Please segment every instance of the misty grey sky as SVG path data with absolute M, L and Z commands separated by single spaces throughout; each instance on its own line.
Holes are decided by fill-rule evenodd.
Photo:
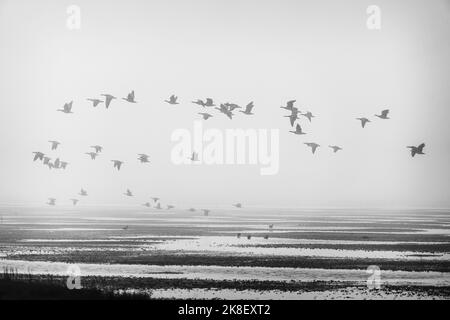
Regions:
M 181 206 L 227 204 L 239 201 L 249 205 L 310 207 L 349 206 L 374 207 L 448 207 L 450 203 L 450 91 L 450 1 L 359 1 L 248 1 L 183 0 L 161 1 L 0 1 L 0 204 L 43 204 L 48 197 L 55 197 L 64 205 L 83 187 L 91 194 L 83 204 L 124 204 L 143 203 L 151 196 L 160 196 L 164 202 Z M 176 166 L 170 162 L 171 134 L 177 128 L 191 129 L 200 109 L 189 101 L 206 97 L 243 104 L 254 101 L 256 114 L 251 118 L 241 115 L 232 121 L 218 114 L 204 123 L 204 128 L 231 128 L 280 129 L 280 169 L 277 175 L 261 177 L 258 166 L 244 165 L 210 166 Z M 311 124 L 303 120 L 306 137 L 294 136 L 280 105 L 295 98 L 301 111 L 309 110 L 317 116 Z M 138 105 L 115 100 L 107 111 L 102 105 L 94 109 L 86 99 L 106 92 L 122 98 L 134 88 Z M 42 151 L 70 162 L 69 169 L 53 171 L 32 160 L 32 151 Z M 381 31 L 368 31 L 366 7 L 377 4 L 381 9 Z M 72 4 L 81 7 L 81 30 L 70 30 L 66 27 L 67 7 Z M 324 147 L 314 155 L 303 143 L 312 141 L 326 146 L 334 143 L 345 149 L 336 155 Z M 104 146 L 104 152 L 93 162 L 85 154 L 94 143 Z M 410 157 L 407 145 L 417 145 L 426 142 L 425 156 Z M 65 115 L 55 110 L 74 99 L 73 115 Z M 151 165 L 140 165 L 136 159 L 137 152 L 150 154 Z M 389 107 L 391 120 L 382 121 L 372 116 Z M 120 173 L 113 169 L 110 159 L 123 159 L 126 163 Z M 172 94 L 178 94 L 181 104 L 173 107 L 163 103 Z M 373 119 L 363 131 L 355 118 L 362 115 Z M 52 153 L 48 139 L 61 141 L 60 149 Z M 123 194 L 128 187 L 137 195 L 127 199 Z

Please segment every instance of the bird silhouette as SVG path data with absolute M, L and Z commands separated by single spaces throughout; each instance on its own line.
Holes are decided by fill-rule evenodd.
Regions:
M 283 117 L 287 117 L 291 120 L 290 121 L 291 126 L 293 126 L 296 120 L 299 119 L 298 114 L 300 113 L 298 109 L 294 107 L 291 110 L 291 115 L 285 116 Z
M 208 120 L 211 116 L 212 118 L 212 115 L 208 113 L 197 113 L 203 116 L 201 117 L 205 120 Z
M 174 95 L 171 95 L 169 99 L 170 100 L 166 100 L 164 101 L 168 103 L 172 105 L 180 104 L 177 101 L 178 97 Z
M 209 98 L 207 98 L 205 104 L 206 107 L 211 107 L 215 106 L 214 101 L 213 103 L 213 99 Z
M 149 156 L 145 154 L 138 154 L 138 161 L 139 159 L 141 163 L 148 163 L 149 161 Z
M 114 96 L 109 94 L 100 94 L 105 97 L 105 106 L 108 110 L 110 104 L 113 99 L 118 99 Z
M 44 157 L 43 160 L 43 164 L 46 165 L 48 164 L 51 159 L 50 157 Z
M 194 212 L 197 210 L 195 208 L 191 208 L 187 211 Z
M 273 229 L 274 225 L 272 224 L 270 224 L 269 227 L 269 229 Z
M 61 162 L 61 169 L 66 169 L 66 168 L 68 164 L 68 162 L 62 161 Z
M 423 152 L 424 146 L 425 148 L 425 143 L 424 143 L 420 144 L 420 145 L 416 147 L 417 146 L 410 146 L 406 147 L 411 149 L 411 156 L 413 157 L 417 154 L 423 154 L 421 155 L 426 154 Z
M 370 120 L 366 118 L 362 117 L 364 118 L 356 118 L 356 119 L 361 121 L 361 125 L 363 129 L 364 128 L 366 124 L 366 123 L 370 122 Z
M 94 148 L 96 153 L 100 153 L 103 149 L 103 147 L 99 145 L 94 145 L 89 147 Z
M 49 203 L 48 201 L 47 203 L 48 205 L 55 206 L 56 202 L 56 199 L 54 198 L 48 198 Z
M 93 107 L 97 107 L 98 104 L 103 102 L 102 100 L 89 98 L 87 100 L 91 102 L 92 102 L 93 106 Z
M 201 99 L 197 99 L 197 101 L 192 101 L 192 103 L 199 105 L 203 107 L 206 107 L 206 103 L 202 100 Z
M 297 124 L 296 126 L 296 130 L 294 131 L 288 131 L 297 135 L 302 135 L 307 133 L 303 132 L 301 127 L 300 124 Z
M 237 203 L 232 205 L 235 206 L 237 208 L 242 208 L 242 204 L 241 203 Z
M 126 226 L 121 229 L 124 230 L 128 230 L 129 228 L 129 227 L 127 224 Z
M 340 150 L 342 150 L 342 148 L 338 146 L 329 146 L 332 150 L 333 148 L 333 152 L 335 153 Z
M 135 95 L 134 90 L 130 92 L 127 96 L 127 98 L 121 98 L 124 100 L 131 103 L 136 103 L 135 99 Z
M 98 153 L 94 152 L 86 152 L 88 153 L 84 153 L 90 156 L 92 160 L 95 160 L 98 155 Z
M 113 168 L 118 168 L 116 169 L 120 170 L 121 166 L 123 163 L 123 161 L 115 160 L 111 160 L 113 163 Z
M 264 235 L 264 239 L 269 239 L 269 236 L 268 235 Z
M 375 116 L 376 116 L 381 119 L 391 119 L 388 117 L 389 109 L 385 109 L 384 111 L 383 109 L 380 115 L 375 114 Z
M 209 216 L 210 210 L 208 209 L 202 209 L 204 216 Z
M 148 202 L 147 202 L 143 204 L 143 206 L 150 207 L 151 207 L 151 204 Z
M 82 188 L 81 189 L 79 193 L 79 195 L 83 196 L 87 196 L 88 195 L 87 191 Z
M 76 206 L 79 201 L 78 199 L 77 199 L 70 199 L 75 207 L 75 204 Z
M 237 238 L 239 239 L 241 237 L 241 233 L 237 233 Z
M 154 208 L 158 209 L 158 210 L 162 209 L 161 204 L 158 202 L 156 206 Z
M 251 235 L 247 235 L 247 239 L 250 240 L 251 239 Z
M 48 161 L 47 165 L 49 169 L 53 169 L 55 167 L 53 163 L 49 162 Z
M 57 158 L 54 162 L 54 167 L 58 169 L 59 168 L 60 168 L 61 163 L 59 158 Z
M 233 103 L 224 103 L 224 104 L 228 109 L 228 110 L 232 112 L 234 110 L 238 108 L 240 108 L 242 107 L 238 105 Z
M 253 102 L 251 102 L 246 105 L 246 109 L 243 111 L 240 110 L 239 112 L 243 113 L 247 115 L 251 115 L 255 114 L 251 112 L 254 107 L 254 106 Z
M 47 141 L 51 143 L 51 150 L 56 150 L 58 146 L 60 143 L 61 142 L 50 140 L 51 141 Z
M 313 155 L 314 154 L 316 150 L 320 145 L 316 143 L 303 143 L 309 147 L 311 147 L 312 151 Z
M 291 100 L 287 102 L 285 107 L 282 106 L 281 108 L 288 110 L 292 110 L 294 106 L 294 103 L 297 101 L 295 100 Z
M 124 194 L 125 195 L 130 197 L 134 195 L 132 193 L 128 188 Z
M 234 115 L 228 108 L 225 104 L 220 104 L 220 107 L 218 108 L 216 107 L 215 109 L 219 110 L 220 112 L 224 114 L 230 119 L 232 119 L 233 114 Z
M 70 110 L 72 110 L 73 102 L 72 100 L 71 102 L 67 103 L 64 104 L 63 109 L 57 109 L 57 111 L 60 111 L 64 113 L 74 113 Z
M 33 152 L 34 156 L 33 161 L 35 161 L 39 159 L 39 160 L 43 160 L 43 158 L 45 155 L 44 153 L 40 152 Z
M 161 199 L 157 197 L 153 197 L 151 198 L 156 204 L 156 202 L 160 200 Z
M 301 113 L 301 115 L 305 116 L 307 118 L 309 118 L 307 119 L 311 122 L 313 117 L 316 117 L 309 111 L 305 113 Z

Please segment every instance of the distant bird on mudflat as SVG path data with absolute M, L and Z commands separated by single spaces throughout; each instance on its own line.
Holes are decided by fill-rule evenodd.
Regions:
M 173 205 L 167 205 L 167 210 L 169 210 L 175 208 Z
M 264 235 L 264 239 L 267 239 L 265 240 L 269 239 L 269 236 L 268 235 Z
M 317 148 L 321 146 L 320 145 L 316 143 L 303 143 L 309 147 L 311 147 L 312 151 L 313 155 L 314 154 Z
M 424 146 L 425 148 L 425 143 L 424 143 L 420 144 L 420 145 L 416 147 L 417 146 L 410 146 L 406 147 L 411 149 L 411 156 L 413 157 L 417 154 L 422 154 L 420 155 L 426 154 L 423 152 Z
M 50 157 L 44 157 L 43 160 L 43 164 L 46 165 L 48 164 L 51 159 Z
M 88 195 L 87 191 L 82 188 L 81 189 L 79 193 L 79 195 L 83 196 L 87 196 Z
M 148 163 L 149 161 L 149 156 L 145 154 L 138 154 L 138 161 L 139 159 L 141 163 Z
M 105 97 L 105 106 L 108 110 L 110 104 L 113 99 L 118 99 L 114 96 L 109 94 L 100 94 Z
M 269 229 L 273 229 L 274 225 L 272 224 L 270 224 L 269 227 Z
M 113 168 L 118 168 L 116 169 L 120 170 L 121 166 L 123 163 L 123 161 L 115 160 L 111 160 L 113 163 Z
M 209 216 L 210 210 L 208 209 L 202 209 L 204 216 Z
M 375 116 L 376 116 L 381 119 L 391 119 L 388 117 L 389 109 L 385 109 L 384 111 L 383 109 L 380 115 L 375 114 Z
M 49 203 L 48 201 L 47 204 L 53 206 L 56 204 L 56 199 L 54 198 L 48 198 Z
M 172 105 L 176 105 L 180 103 L 177 102 L 178 97 L 172 94 L 169 99 L 170 100 L 166 100 L 164 101 Z
M 311 122 L 313 117 L 316 117 L 309 111 L 305 113 L 301 113 L 301 115 L 305 116 L 307 118 L 309 118 L 307 119 Z
M 89 98 L 87 100 L 91 102 L 92 102 L 93 106 L 93 107 L 97 107 L 98 104 L 103 102 L 102 100 Z
M 198 153 L 194 152 L 193 152 L 190 158 L 187 158 L 194 162 L 197 161 L 199 161 L 198 157 Z
M 338 151 L 342 150 L 342 148 L 338 146 L 330 146 L 332 145 L 328 146 L 332 149 L 333 149 L 333 152 L 336 153 Z
M 356 119 L 361 121 L 361 125 L 363 129 L 364 128 L 366 124 L 366 123 L 371 122 L 369 119 L 363 117 L 361 118 L 356 118 Z
M 62 161 L 61 162 L 61 167 L 62 169 L 66 169 L 66 168 L 68 164 L 68 162 Z
M 56 150 L 58 146 L 60 143 L 61 142 L 50 140 L 51 141 L 47 141 L 51 143 L 51 150 Z
M 96 153 L 100 153 L 103 149 L 103 147 L 99 145 L 94 145 L 89 147 L 94 148 Z
M 247 235 L 247 239 L 250 240 L 251 239 L 251 235 Z
M 125 195 L 130 197 L 134 195 L 132 193 L 128 188 L 124 194 Z
M 205 104 L 206 107 L 211 107 L 215 106 L 214 101 L 213 103 L 213 99 L 209 98 L 207 98 Z
M 157 197 L 153 197 L 151 198 L 156 204 L 156 202 L 160 200 L 161 199 Z
M 208 120 L 211 116 L 212 118 L 212 115 L 208 113 L 197 113 L 203 116 L 201 117 L 205 120 Z
M 66 103 L 64 104 L 63 109 L 57 109 L 57 111 L 60 111 L 64 113 L 74 113 L 70 110 L 72 110 L 73 101 L 72 101 L 68 103 Z
M 237 238 L 239 239 L 241 237 L 241 233 L 237 233 Z
M 206 107 L 206 103 L 202 100 L 201 99 L 197 99 L 197 101 L 192 101 L 192 103 L 199 105 L 203 107 Z
M 294 106 L 294 103 L 297 101 L 295 100 L 291 100 L 287 102 L 285 107 L 282 106 L 281 108 L 288 110 L 292 110 Z
M 92 160 L 95 160 L 96 158 L 99 154 L 95 152 L 86 152 L 88 153 L 84 153 L 90 156 Z
M 70 199 L 75 207 L 75 204 L 76 206 L 79 201 L 78 199 L 77 199 Z
M 240 110 L 239 112 L 243 113 L 247 115 L 254 115 L 254 113 L 252 113 L 252 108 L 253 110 L 254 106 L 253 102 L 251 102 L 246 105 L 246 109 L 243 111 Z
M 303 132 L 301 127 L 300 124 L 297 123 L 295 131 L 288 131 L 297 135 L 302 135 L 307 133 Z
M 131 103 L 136 103 L 135 99 L 135 95 L 134 90 L 130 92 L 127 96 L 127 98 L 121 98 L 124 100 Z
M 237 208 L 242 208 L 242 204 L 241 203 L 237 203 L 232 205 Z
M 143 204 L 143 206 L 150 207 L 151 207 L 151 204 L 148 202 L 147 202 Z
M 39 160 L 43 160 L 43 158 L 45 155 L 44 153 L 40 152 L 33 152 L 34 156 L 33 161 L 35 161 L 39 159 Z

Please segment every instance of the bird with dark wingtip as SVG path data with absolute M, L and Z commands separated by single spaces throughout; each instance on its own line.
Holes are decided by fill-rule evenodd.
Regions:
M 311 148 L 313 154 L 315 153 L 317 148 L 321 146 L 320 145 L 316 143 L 303 143 L 306 145 Z
M 425 146 L 425 143 L 423 143 L 418 146 L 407 146 L 407 148 L 411 149 L 411 156 L 413 157 L 417 154 L 424 155 L 425 153 L 424 154 L 423 150 Z

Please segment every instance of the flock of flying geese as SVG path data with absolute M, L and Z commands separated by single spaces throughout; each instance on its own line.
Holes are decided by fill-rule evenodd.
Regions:
M 218 108 L 211 97 L 204 100 L 199 99 L 191 102 L 207 110 L 213 108 L 231 119 L 236 115 L 232 112 L 240 108 L 239 112 L 245 115 L 255 115 L 252 112 L 254 106 L 253 102 L 248 103 L 244 109 L 236 103 L 220 103 Z M 306 135 L 300 124 L 295 122 L 302 116 L 306 117 L 310 123 L 315 116 L 309 111 L 303 113 L 293 106 L 296 100 L 289 100 L 283 108 L 291 113 L 283 117 L 288 117 L 292 128 L 296 123 L 295 130 L 288 131 L 296 135 Z M 52 163 L 52 159 L 43 152 L 33 152 L 34 156 L 33 161 L 39 160 L 50 169 L 66 169 L 68 162 L 56 158 Z M 87 101 L 91 102 L 93 107 L 96 107 L 103 102 L 107 110 L 110 106 L 112 101 L 118 98 L 110 94 L 100 94 L 105 99 L 93 98 L 88 98 Z M 99 145 L 93 145 L 91 151 L 84 153 L 94 160 L 102 152 L 103 147 Z M 417 154 L 423 155 L 424 143 L 417 146 L 407 146 L 410 150 L 412 158 Z M 73 101 L 64 104 L 63 109 L 57 109 L 57 111 L 69 114 L 73 113 Z M 129 103 L 137 103 L 134 91 L 131 91 L 127 96 L 122 99 Z M 165 102 L 171 105 L 176 105 L 180 104 L 177 96 L 171 95 Z M 311 148 L 313 155 L 320 145 L 314 142 L 304 142 L 306 146 Z M 379 115 L 375 114 L 379 119 L 388 120 L 389 109 L 384 109 Z M 149 155 L 140 153 L 137 159 L 142 163 L 149 163 Z M 372 120 L 365 117 L 355 118 L 360 121 L 362 129 Z M 111 160 L 115 169 L 120 170 L 124 162 L 120 160 Z M 205 111 L 198 113 L 205 121 L 214 116 L 210 113 Z M 154 208 L 159 210 L 163 208 L 157 197 L 153 197 Z M 54 140 L 50 140 L 51 146 L 51 150 L 56 150 L 61 143 Z M 343 149 L 342 147 L 335 145 L 328 145 L 335 153 Z M 189 159 L 192 161 L 198 161 L 198 154 L 194 151 Z M 47 204 L 52 206 L 56 205 L 56 198 L 49 198 Z M 87 190 L 81 189 L 79 196 L 88 196 Z M 130 197 L 134 195 L 128 188 L 124 195 Z M 208 209 L 202 209 L 204 216 L 209 216 L 210 210 Z M 74 198 L 71 200 L 74 206 L 80 201 Z M 147 202 L 142 205 L 151 208 L 152 206 L 151 202 Z M 242 208 L 242 204 L 238 203 L 233 205 L 237 208 Z M 173 209 L 174 205 L 166 205 L 167 210 Z M 196 208 L 190 208 L 189 212 L 195 212 Z M 273 225 L 268 227 L 272 229 Z

